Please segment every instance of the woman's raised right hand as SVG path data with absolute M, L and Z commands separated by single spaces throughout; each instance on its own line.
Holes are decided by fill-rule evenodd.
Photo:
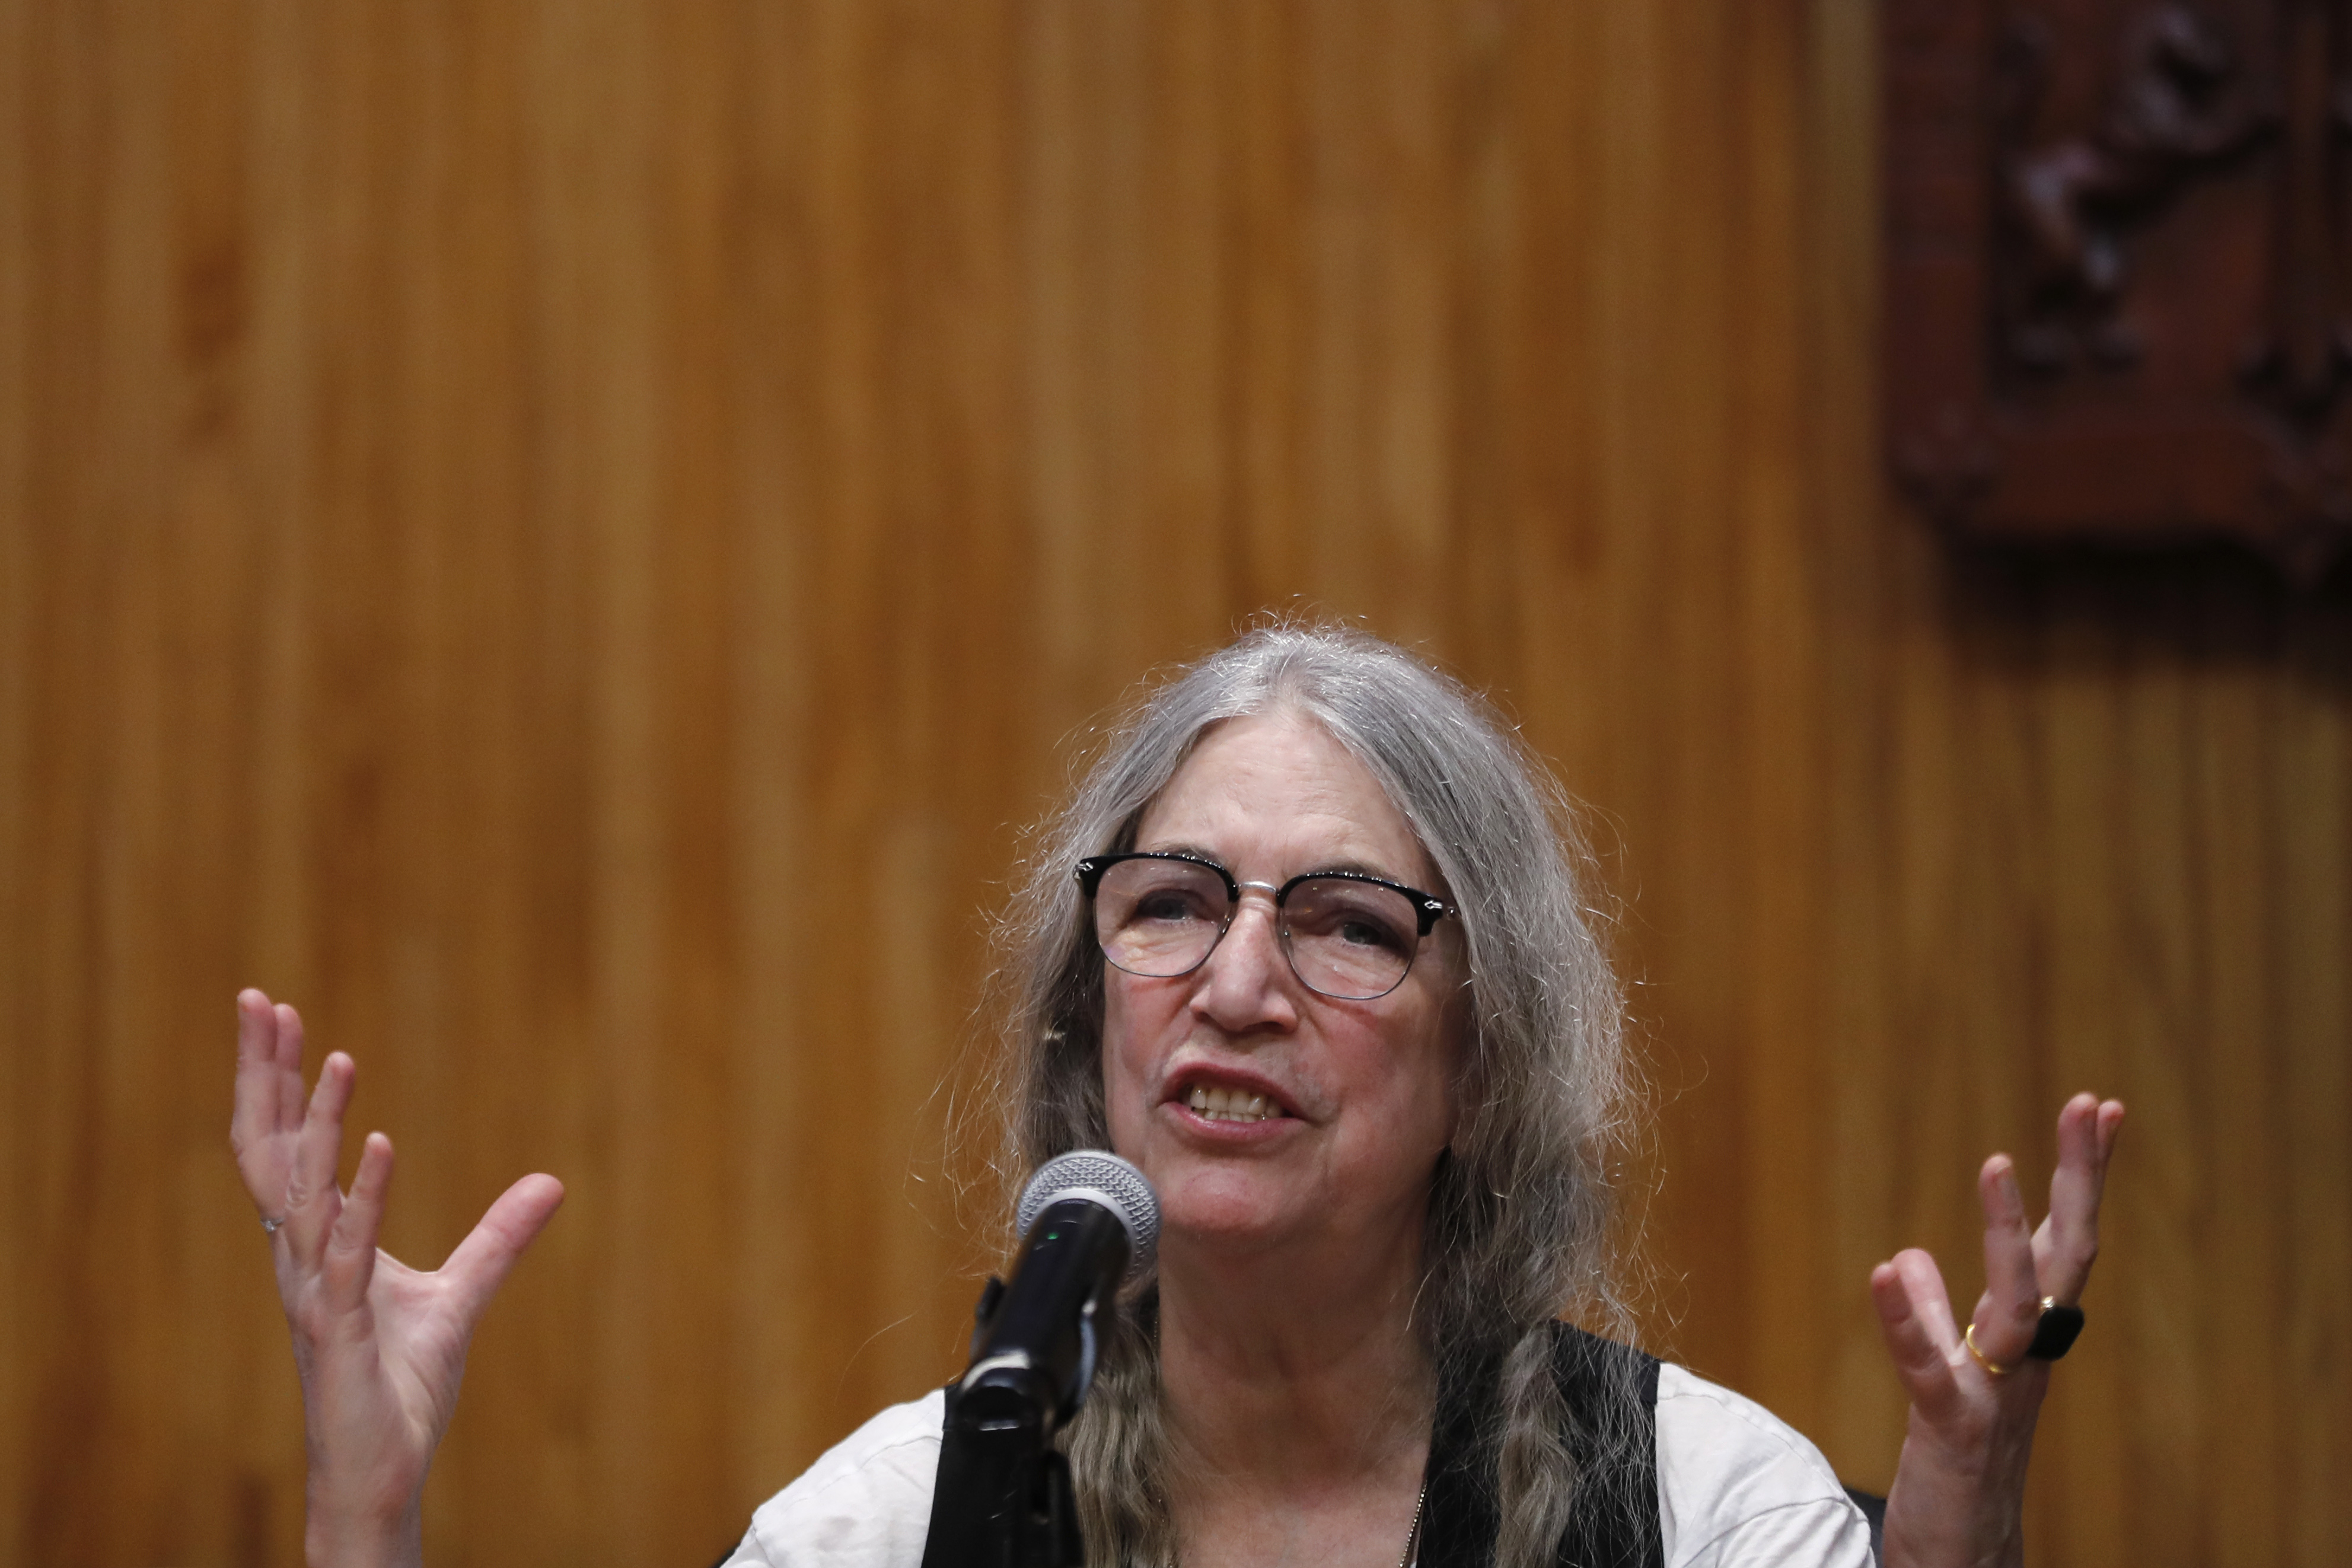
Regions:
M 421 1501 L 425 1472 L 454 1411 L 470 1336 L 491 1295 L 562 1200 L 562 1184 L 545 1173 L 525 1176 L 501 1195 L 439 1270 L 419 1273 L 377 1249 L 394 1160 L 391 1142 L 381 1132 L 369 1134 L 349 1194 L 335 1184 L 344 1116 L 356 1078 L 352 1059 L 338 1051 L 327 1058 L 306 1104 L 301 1075 L 302 1026 L 295 1009 L 250 989 L 238 996 L 239 1047 L 231 1145 L 246 1184 L 265 1220 L 283 1220 L 270 1238 L 281 1301 L 289 1321 L 304 1400 L 308 1454 L 306 1554 L 312 1568 L 369 1568 L 421 1563 Z

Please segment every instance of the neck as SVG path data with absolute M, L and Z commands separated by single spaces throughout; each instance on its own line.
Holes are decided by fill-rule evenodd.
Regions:
M 1417 1487 L 1435 1403 L 1434 1366 L 1412 1317 L 1422 1268 L 1418 1225 L 1391 1230 L 1403 1244 L 1317 1250 L 1277 1246 L 1236 1258 L 1234 1249 L 1171 1239 L 1160 1254 L 1160 1348 L 1165 1406 L 1179 1471 L 1223 1487 L 1240 1483 L 1274 1491 L 1409 1477 Z

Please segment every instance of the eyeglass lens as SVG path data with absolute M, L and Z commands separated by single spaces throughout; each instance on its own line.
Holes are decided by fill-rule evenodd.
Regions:
M 1299 981 L 1319 993 L 1339 999 L 1367 1000 L 1385 994 L 1402 982 L 1417 951 L 1420 926 L 1412 902 L 1399 890 L 1341 876 L 1317 876 L 1296 882 L 1283 898 L 1279 921 L 1283 947 Z M 1157 977 L 1181 975 L 1202 964 L 1223 934 L 1233 910 L 1224 879 L 1214 868 L 1181 859 L 1140 858 L 1120 861 L 1107 869 L 1096 889 L 1095 912 L 1098 940 L 1109 962 L 1130 973 Z

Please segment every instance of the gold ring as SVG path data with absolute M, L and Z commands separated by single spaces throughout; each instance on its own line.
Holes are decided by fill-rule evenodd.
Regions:
M 1970 1355 L 1986 1373 L 1994 1377 L 2002 1377 L 2010 1374 L 2015 1368 L 1996 1363 L 1983 1353 L 1976 1344 L 1973 1336 L 1973 1322 L 1964 1330 L 1964 1342 Z

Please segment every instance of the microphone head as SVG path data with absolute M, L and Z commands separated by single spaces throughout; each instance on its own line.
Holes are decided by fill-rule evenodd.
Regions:
M 1058 1155 L 1039 1167 L 1023 1191 L 1017 1207 L 1016 1221 L 1019 1233 L 1025 1237 L 1039 1214 L 1049 1205 L 1069 1197 L 1086 1198 L 1108 1209 L 1122 1222 L 1130 1247 L 1125 1279 L 1133 1281 L 1148 1270 L 1155 1258 L 1160 1215 L 1156 1195 L 1143 1173 L 1129 1163 L 1106 1151 L 1076 1150 Z

